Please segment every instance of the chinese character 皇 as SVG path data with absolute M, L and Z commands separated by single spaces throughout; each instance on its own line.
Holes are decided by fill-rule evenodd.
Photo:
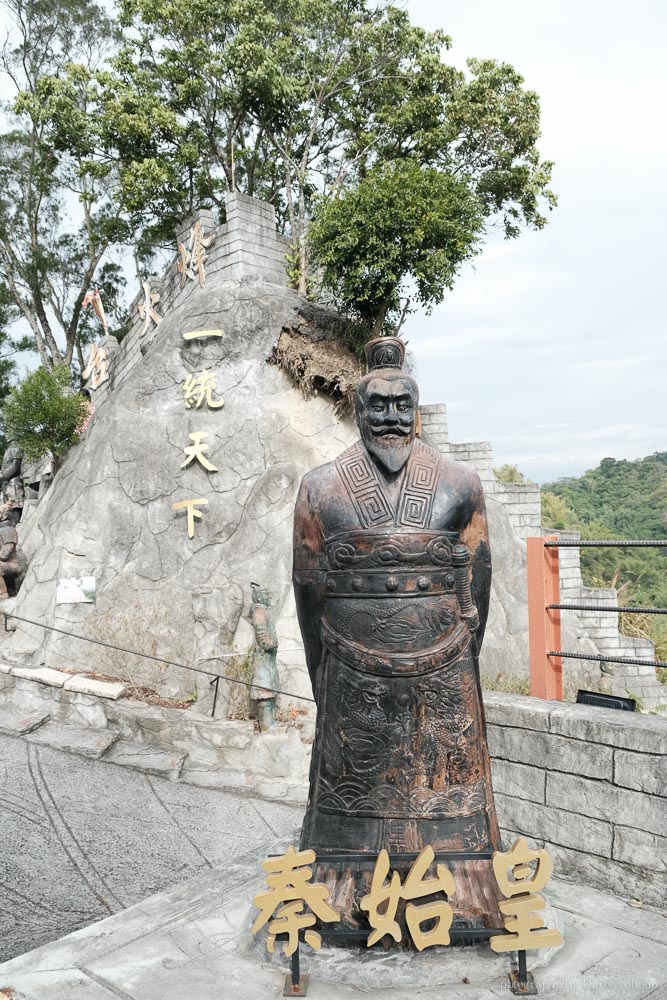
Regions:
M 203 519 L 203 512 L 196 509 L 196 505 L 208 505 L 208 499 L 202 498 L 197 499 L 185 500 L 172 504 L 172 508 L 175 512 L 186 508 L 187 514 L 187 529 L 189 538 L 194 538 L 194 533 L 195 519 Z
M 186 278 L 195 279 L 195 269 L 198 274 L 200 287 L 204 287 L 205 279 L 204 263 L 206 258 L 206 250 L 211 244 L 214 238 L 213 234 L 203 236 L 201 220 L 197 220 L 190 230 L 190 236 L 187 246 L 181 243 L 177 244 L 181 259 L 177 263 L 177 271 L 181 274 L 180 288 L 184 287 Z
M 318 917 L 321 921 L 334 922 L 340 921 L 340 916 L 328 902 L 329 891 L 325 885 L 312 884 L 312 869 L 306 866 L 315 862 L 316 856 L 313 850 L 297 852 L 290 846 L 286 853 L 279 857 L 267 859 L 262 865 L 268 874 L 267 881 L 270 888 L 254 897 L 253 904 L 261 910 L 252 927 L 253 934 L 270 921 L 268 929 L 267 949 L 273 954 L 277 934 L 287 934 L 287 940 L 283 942 L 283 953 L 288 956 L 294 953 L 298 945 L 299 931 L 303 928 L 312 928 Z M 321 937 L 316 931 L 308 929 L 304 935 L 305 941 L 317 950 L 321 947 Z M 308 906 L 312 913 L 304 912 L 304 906 Z
M 109 380 L 109 358 L 107 349 L 96 345 L 92 343 L 86 366 L 81 376 L 84 381 L 90 378 L 90 387 L 95 390 Z
M 546 850 L 532 851 L 522 837 L 518 837 L 508 852 L 495 852 L 493 856 L 493 869 L 499 887 L 506 900 L 499 903 L 500 910 L 505 915 L 504 924 L 506 933 L 490 937 L 491 950 L 498 952 L 554 947 L 562 944 L 562 936 L 558 930 L 546 928 L 542 915 L 534 912 L 545 908 L 545 901 L 536 891 L 545 887 L 553 871 L 553 862 Z M 534 870 L 529 864 L 534 861 L 538 862 Z M 507 875 L 509 866 L 512 870 L 512 879 Z
M 452 907 L 444 900 L 438 900 L 418 906 L 409 901 L 439 892 L 452 896 L 456 890 L 452 874 L 444 865 L 438 864 L 436 878 L 423 878 L 434 859 L 433 849 L 429 846 L 423 849 L 412 865 L 403 885 L 397 872 L 393 872 L 390 881 L 386 882 L 390 867 L 389 855 L 385 849 L 380 852 L 373 875 L 371 890 L 360 902 L 360 908 L 368 912 L 372 931 L 366 945 L 371 946 L 389 933 L 397 943 L 401 941 L 401 929 L 396 917 L 398 904 L 401 899 L 408 901 L 405 908 L 406 920 L 413 942 L 419 951 L 434 945 L 449 945 L 449 931 L 453 917 Z M 421 928 L 421 923 L 435 918 L 437 922 L 431 930 L 424 932 Z M 383 904 L 387 904 L 383 913 L 378 912 Z
M 152 291 L 148 282 L 143 282 L 142 286 L 144 293 L 144 302 L 138 304 L 138 310 L 140 318 L 144 320 L 144 324 L 139 334 L 140 337 L 145 335 L 149 327 L 151 318 L 156 326 L 160 324 L 163 318 L 157 312 L 154 308 L 155 304 L 160 300 L 160 293 Z
M 188 435 L 193 444 L 183 449 L 187 459 L 180 465 L 181 469 L 186 468 L 189 464 L 195 460 L 199 461 L 203 468 L 210 472 L 216 472 L 219 470 L 213 464 L 209 462 L 203 453 L 209 450 L 209 446 L 203 443 L 203 439 L 208 436 L 206 432 L 195 432 Z
M 224 405 L 224 399 L 213 399 L 213 393 L 217 393 L 216 374 L 205 369 L 195 375 L 189 374 L 183 383 L 184 399 L 186 408 L 200 408 L 205 400 L 209 409 L 218 409 Z

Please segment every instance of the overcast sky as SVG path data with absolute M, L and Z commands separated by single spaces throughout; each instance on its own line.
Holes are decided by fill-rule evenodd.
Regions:
M 556 163 L 552 185 L 560 202 L 542 233 L 527 232 L 514 242 L 495 237 L 471 266 L 466 267 L 445 302 L 430 315 L 411 316 L 403 329 L 416 358 L 423 402 L 446 402 L 452 441 L 491 440 L 497 465 L 509 462 L 540 482 L 581 473 L 607 456 L 631 459 L 667 449 L 667 373 L 664 294 L 664 241 L 667 228 L 667 72 L 663 46 L 667 30 L 667 5 L 661 0 L 580 0 L 546 4 L 528 0 L 461 0 L 455 5 L 436 0 L 406 0 L 412 20 L 428 28 L 444 28 L 455 42 L 448 57 L 463 69 L 466 57 L 490 57 L 512 63 L 541 98 L 543 133 L 539 152 Z
M 432 0 L 407 0 L 412 21 L 428 28 L 442 28 L 453 37 L 452 61 L 463 68 L 466 57 L 489 57 L 512 63 L 541 98 L 543 130 L 540 154 L 556 162 L 552 185 L 560 200 L 543 232 L 526 232 L 516 241 L 494 240 L 462 275 L 444 303 L 429 316 L 413 316 L 403 328 L 414 352 L 423 401 L 447 403 L 451 441 L 491 440 L 497 465 L 508 461 L 540 482 L 581 473 L 607 456 L 632 459 L 667 449 L 667 372 L 665 322 L 665 235 L 667 228 L 667 72 L 664 45 L 667 28 L 667 5 L 657 0 L 618 3 L 611 0 L 562 0 L 556 5 L 529 0 L 461 0 L 455 5 Z

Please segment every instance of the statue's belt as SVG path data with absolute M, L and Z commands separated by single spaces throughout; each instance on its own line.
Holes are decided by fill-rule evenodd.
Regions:
M 346 664 L 363 672 L 385 676 L 413 676 L 430 673 L 447 665 L 461 655 L 470 645 L 471 633 L 466 623 L 461 621 L 445 636 L 441 637 L 437 642 L 422 650 L 392 654 L 370 650 L 367 647 L 339 635 L 326 620 L 322 620 L 320 633 L 323 646 Z
M 325 585 L 328 598 L 346 598 L 383 597 L 388 598 L 444 595 L 455 596 L 456 578 L 451 568 L 444 568 L 440 570 L 412 568 L 408 570 L 394 569 L 366 569 L 332 570 L 326 573 Z

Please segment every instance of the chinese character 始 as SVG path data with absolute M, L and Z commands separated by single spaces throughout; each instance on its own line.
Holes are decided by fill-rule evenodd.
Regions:
M 318 917 L 321 921 L 334 922 L 340 921 L 340 916 L 327 901 L 329 893 L 326 886 L 311 883 L 313 869 L 304 866 L 312 864 L 316 858 L 315 852 L 311 850 L 297 852 L 290 846 L 286 853 L 279 857 L 267 859 L 262 865 L 268 874 L 267 881 L 270 888 L 254 897 L 253 904 L 261 910 L 252 927 L 253 934 L 268 923 L 267 949 L 273 954 L 277 935 L 287 934 L 287 940 L 283 942 L 283 953 L 288 956 L 294 953 L 298 945 L 300 929 L 313 927 Z M 317 950 L 321 947 L 321 936 L 313 929 L 305 929 L 304 940 Z M 311 913 L 304 912 L 304 906 L 310 907 Z
M 505 917 L 504 924 L 506 933 L 490 937 L 491 950 L 498 952 L 554 947 L 562 944 L 562 936 L 558 930 L 546 928 L 542 914 L 534 912 L 545 908 L 545 900 L 536 892 L 545 887 L 553 871 L 553 862 L 546 850 L 532 851 L 522 837 L 518 837 L 508 852 L 495 852 L 493 859 L 493 869 L 499 887 L 506 899 L 498 904 Z M 508 877 L 508 866 L 512 869 L 512 879 Z M 533 861 L 537 862 L 536 869 L 530 868 Z
M 390 934 L 397 943 L 401 941 L 401 929 L 396 917 L 398 903 L 402 899 L 408 902 L 405 908 L 406 921 L 412 940 L 419 951 L 434 945 L 449 945 L 449 931 L 453 917 L 452 907 L 444 900 L 437 900 L 417 906 L 410 901 L 440 892 L 452 897 L 456 889 L 452 874 L 444 865 L 438 864 L 436 878 L 424 878 L 435 857 L 431 846 L 423 849 L 412 865 L 403 885 L 397 872 L 392 873 L 390 881 L 386 882 L 390 867 L 389 855 L 385 849 L 380 852 L 373 875 L 370 893 L 363 897 L 360 904 L 361 909 L 368 911 L 370 924 L 373 929 L 367 941 L 369 948 L 386 934 Z M 421 923 L 436 918 L 436 925 L 429 931 L 422 931 Z M 385 905 L 384 913 L 380 913 L 380 908 Z

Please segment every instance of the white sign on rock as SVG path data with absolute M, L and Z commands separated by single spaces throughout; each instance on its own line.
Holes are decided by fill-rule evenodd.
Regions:
M 58 579 L 56 589 L 56 604 L 95 603 L 96 597 L 96 578 L 92 576 L 77 578 L 64 578 Z

